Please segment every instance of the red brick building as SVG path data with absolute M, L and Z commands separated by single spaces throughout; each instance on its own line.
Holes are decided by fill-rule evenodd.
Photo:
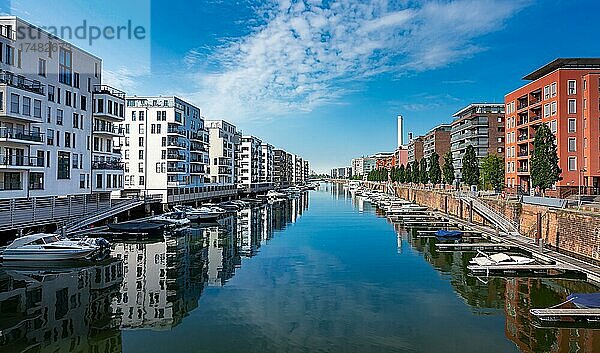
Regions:
M 518 188 L 526 192 L 530 189 L 530 159 L 533 148 L 533 138 L 538 127 L 543 123 L 547 124 L 555 135 L 558 148 L 559 165 L 562 170 L 562 180 L 556 183 L 556 196 L 564 197 L 577 192 L 580 183 L 588 193 L 597 193 L 600 186 L 600 104 L 599 100 L 600 58 L 559 58 L 523 77 L 530 82 L 505 96 L 506 128 L 505 140 L 506 144 L 506 183 L 509 188 Z

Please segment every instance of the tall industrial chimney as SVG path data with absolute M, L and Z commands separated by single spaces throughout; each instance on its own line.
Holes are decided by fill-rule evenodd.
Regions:
M 398 115 L 397 118 L 397 135 L 398 133 L 397 140 L 398 146 L 396 147 L 401 148 L 403 145 L 403 119 L 402 115 Z

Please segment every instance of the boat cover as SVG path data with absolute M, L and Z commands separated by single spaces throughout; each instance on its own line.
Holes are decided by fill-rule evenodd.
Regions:
M 567 299 L 572 302 L 576 305 L 580 307 L 593 308 L 600 308 L 600 292 L 593 293 L 573 293 L 568 296 Z
M 463 233 L 461 232 L 463 231 L 455 230 L 445 230 L 441 229 L 436 232 L 436 236 L 442 238 L 452 238 L 461 237 Z

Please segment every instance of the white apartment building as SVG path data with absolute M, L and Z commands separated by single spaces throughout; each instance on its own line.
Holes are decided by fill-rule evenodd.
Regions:
M 125 120 L 123 125 L 125 136 L 122 148 L 125 167 L 124 187 L 126 191 L 132 191 L 145 194 L 160 194 L 165 202 L 170 202 L 175 199 L 167 196 L 189 195 L 186 199 L 193 200 L 193 195 L 205 192 L 210 180 L 207 171 L 209 161 L 208 150 L 208 132 L 204 126 L 204 121 L 200 113 L 200 109 L 175 96 L 165 97 L 127 97 Z
M 304 166 L 303 159 L 300 157 L 296 155 L 292 155 L 293 157 L 292 168 L 293 166 L 292 179 L 292 183 L 295 185 L 299 185 L 304 183 Z
M 92 134 L 92 96 L 94 87 L 101 84 L 101 59 L 62 40 L 52 37 L 40 29 L 14 16 L 0 16 L 0 199 L 90 194 L 92 190 L 91 138 Z M 48 49 L 44 51 L 25 50 L 25 48 L 39 45 Z M 17 33 L 34 33 L 36 37 L 17 36 Z
M 234 185 L 236 176 L 236 153 L 241 141 L 241 135 L 234 125 L 222 120 L 206 120 L 205 123 L 208 130 L 209 138 L 209 166 L 210 182 L 225 185 Z
M 247 192 L 258 192 L 262 188 L 261 181 L 261 174 L 263 169 L 262 150 L 261 146 L 262 141 L 256 137 L 252 136 L 242 136 L 237 163 L 238 169 L 237 180 L 237 184 Z
M 304 163 L 303 168 L 304 174 L 303 178 L 306 183 L 307 180 L 310 172 L 309 171 L 309 162 L 308 160 L 304 160 L 303 163 Z
M 273 185 L 274 179 L 274 155 L 273 146 L 267 143 L 263 142 L 260 147 L 262 156 L 262 169 L 261 173 L 260 178 L 261 183 L 265 183 L 269 185 L 269 186 Z
M 351 162 L 352 166 L 352 175 L 357 176 L 362 176 L 364 180 L 370 172 L 376 168 L 376 159 L 369 157 L 362 157 L 358 158 L 354 158 Z
M 92 162 L 91 166 L 92 174 L 92 188 L 93 192 L 111 192 L 114 196 L 118 196 L 123 188 L 123 184 L 124 168 L 122 160 L 120 147 L 124 139 L 124 131 L 123 127 L 119 128 L 119 124 L 124 121 L 125 113 L 125 93 L 121 91 L 106 85 L 97 85 L 93 87 L 93 114 L 92 137 Z

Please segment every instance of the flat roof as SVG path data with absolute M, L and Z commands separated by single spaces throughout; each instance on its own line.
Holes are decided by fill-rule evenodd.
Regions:
M 487 107 L 491 106 L 504 107 L 504 103 L 472 103 L 460 110 L 453 114 L 453 117 L 456 117 L 469 110 L 473 108 L 480 107 Z
M 540 78 L 558 69 L 564 68 L 565 69 L 600 69 L 600 58 L 557 58 L 527 75 L 522 78 L 525 80 L 535 80 Z

